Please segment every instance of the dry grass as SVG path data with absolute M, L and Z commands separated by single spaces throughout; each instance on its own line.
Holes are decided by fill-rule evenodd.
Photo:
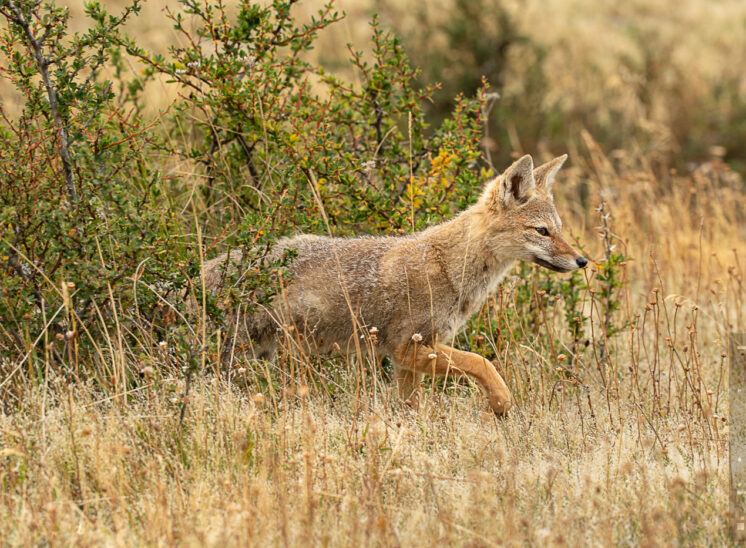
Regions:
M 658 422 L 656 434 L 666 441 L 665 457 L 655 435 L 639 415 L 627 417 L 623 426 L 612 426 L 600 400 L 598 417 L 582 421 L 572 402 L 545 412 L 498 421 L 480 410 L 483 404 L 471 392 L 439 401 L 432 400 L 418 413 L 380 403 L 355 415 L 356 402 L 346 396 L 326 402 L 313 395 L 287 398 L 282 405 L 261 405 L 248 400 L 245 392 L 221 382 L 199 382 L 189 400 L 189 419 L 179 428 L 177 411 L 163 387 L 176 380 L 165 379 L 140 391 L 135 401 L 125 405 L 112 401 L 98 404 L 83 386 L 57 392 L 55 397 L 32 396 L 25 417 L 4 421 L 4 439 L 16 466 L 5 470 L 4 483 L 17 485 L 17 495 L 2 501 L 5 540 L 12 544 L 40 543 L 86 545 L 116 544 L 253 545 L 435 545 L 450 544 L 482 546 L 516 543 L 613 545 L 623 543 L 691 537 L 691 544 L 723 543 L 727 456 L 721 444 L 703 442 L 704 429 L 696 423 L 688 430 L 671 421 Z
M 587 134 L 556 187 L 558 206 L 568 231 L 580 236 L 593 260 L 604 258 L 599 212 L 581 207 L 573 197 L 586 194 L 595 205 L 605 200 L 614 228 L 613 241 L 630 259 L 624 268 L 618 322 L 638 321 L 611 340 L 610 360 L 598 356 L 602 342 L 598 269 L 588 269 L 587 311 L 594 327 L 583 360 L 565 375 L 553 375 L 555 352 L 530 331 L 507 343 L 499 364 L 521 408 L 504 421 L 490 416 L 478 390 L 464 383 L 430 389 L 419 412 L 395 403 L 381 368 L 369 367 L 368 385 L 362 386 L 354 364 L 320 361 L 304 365 L 325 368 L 312 378 L 284 374 L 298 363 L 280 362 L 275 370 L 255 369 L 240 360 L 228 375 L 212 373 L 219 368 L 213 355 L 185 398 L 185 376 L 172 368 L 155 340 L 134 349 L 111 340 L 110 363 L 95 364 L 100 372 L 125 367 L 144 374 L 139 387 L 127 393 L 103 393 L 97 383 L 64 381 L 52 360 L 37 365 L 48 372 L 43 384 L 27 379 L 21 411 L 0 416 L 0 537 L 6 545 L 446 545 L 722 545 L 727 543 L 727 334 L 746 329 L 743 180 L 716 158 L 686 175 L 659 175 L 636 150 L 605 155 Z M 540 20 L 567 21 L 570 29 L 592 19 L 593 9 L 578 9 L 575 2 L 559 0 L 543 11 L 535 1 L 527 11 L 548 42 L 561 25 L 540 25 Z M 536 296 L 548 319 L 539 329 L 564 341 L 561 303 Z M 721 3 L 713 15 L 728 44 L 742 3 Z M 580 44 L 594 43 L 590 31 L 568 49 L 564 65 L 580 71 L 577 55 L 592 64 L 603 48 L 580 50 Z M 714 78 L 708 50 L 690 35 L 689 60 L 697 74 Z M 562 70 L 552 77 L 558 92 L 581 98 L 583 79 Z M 505 291 L 485 306 L 483 318 L 505 316 L 515 296 L 508 281 Z M 142 39 L 168 43 L 168 35 L 152 33 L 160 7 L 151 2 Z M 688 0 L 678 17 L 698 19 L 710 4 Z M 338 31 L 356 36 L 362 19 L 353 19 Z M 613 99 L 624 103 L 623 82 L 611 81 Z M 666 17 L 652 9 L 646 17 L 658 22 Z M 170 90 L 153 101 L 167 103 Z M 488 330 L 481 335 L 493 341 L 497 334 Z M 743 55 L 744 48 L 733 47 L 732 56 Z
M 135 357 L 140 348 L 114 348 L 114 354 L 128 356 L 126 367 L 142 369 L 145 379 L 132 393 L 105 395 L 91 383 L 66 384 L 49 364 L 48 386 L 29 383 L 21 412 L 2 417 L 1 534 L 12 545 L 38 543 L 88 545 L 178 544 L 193 545 L 384 545 L 621 544 L 723 544 L 727 542 L 727 362 L 722 356 L 726 334 L 744 321 L 743 258 L 733 254 L 739 238 L 731 223 L 741 218 L 735 192 L 723 180 L 741 181 L 720 163 L 707 164 L 692 178 L 680 178 L 664 200 L 653 178 L 638 166 L 616 169 L 596 150 L 588 154 L 589 164 L 569 169 L 558 192 L 570 227 L 576 230 L 588 223 L 584 239 L 598 259 L 601 245 L 592 224 L 599 213 L 574 210 L 567 198 L 582 185 L 591 185 L 591 194 L 606 196 L 629 256 L 620 317 L 640 317 L 636 329 L 626 329 L 613 340 L 610 362 L 599 360 L 599 301 L 592 295 L 595 332 L 574 377 L 552 376 L 552 354 L 531 331 L 508 344 L 500 365 L 521 407 L 505 421 L 491 417 L 479 392 L 466 384 L 430 391 L 418 413 L 393 401 L 380 369 L 361 386 L 353 364 L 314 361 L 305 365 L 324 367 L 312 378 L 287 375 L 291 358 L 269 371 L 238 361 L 227 380 L 210 372 L 218 367 L 214 359 L 190 389 L 183 425 L 179 421 L 185 377 L 171 368 L 154 340 L 152 354 Z M 483 313 L 498 316 L 509 310 L 513 293 L 507 288 Z M 549 323 L 539 330 L 562 331 L 561 314 L 551 300 L 545 303 Z M 715 180 L 723 200 L 698 200 L 698 196 L 714 194 Z M 588 272 L 591 289 L 596 272 Z

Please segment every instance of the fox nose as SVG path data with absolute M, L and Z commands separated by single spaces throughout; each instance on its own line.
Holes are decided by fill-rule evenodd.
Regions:
M 576 260 L 576 265 L 577 263 L 578 267 L 582 268 L 586 266 L 588 262 L 586 258 L 582 257 L 578 257 Z

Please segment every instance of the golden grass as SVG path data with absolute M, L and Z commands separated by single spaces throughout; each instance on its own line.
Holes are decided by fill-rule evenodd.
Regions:
M 482 404 L 472 391 L 441 400 L 429 400 L 419 413 L 381 402 L 355 415 L 356 402 L 345 395 L 332 403 L 313 396 L 287 397 L 281 405 L 255 404 L 244 392 L 219 381 L 197 383 L 189 400 L 189 417 L 180 429 L 178 413 L 164 387 L 178 380 L 164 379 L 139 392 L 135 401 L 125 405 L 112 400 L 99 404 L 85 387 L 54 391 L 55 396 L 32 395 L 25 416 L 3 421 L 5 448 L 15 466 L 4 470 L 3 483 L 16 485 L 17 495 L 3 494 L 2 519 L 5 541 L 11 544 L 134 545 L 428 545 L 486 546 L 523 543 L 611 545 L 635 540 L 664 544 L 688 531 L 694 544 L 723 542 L 727 458 L 721 444 L 702 443 L 703 431 L 696 425 L 691 431 L 675 423 L 659 422 L 657 435 L 665 439 L 668 454 L 665 458 L 653 432 L 638 417 L 613 428 L 599 400 L 597 418 L 582 420 L 571 402 L 537 415 L 519 414 L 504 422 L 480 411 Z

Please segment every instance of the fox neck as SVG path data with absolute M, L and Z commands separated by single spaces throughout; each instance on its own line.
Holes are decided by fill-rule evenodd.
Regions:
M 459 311 L 466 315 L 470 315 L 477 311 L 516 261 L 507 250 L 495 249 L 494 243 L 490 243 L 482 214 L 476 205 L 449 221 L 430 228 L 421 233 L 421 238 L 438 250 L 445 256 L 458 259 L 445 262 L 444 269 L 458 295 Z

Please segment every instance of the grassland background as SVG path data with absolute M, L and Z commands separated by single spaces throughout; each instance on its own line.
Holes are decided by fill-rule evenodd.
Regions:
M 489 415 L 478 391 L 467 384 L 429 391 L 419 412 L 397 404 L 385 382 L 362 392 L 356 388 L 355 367 L 335 368 L 327 380 L 345 387 L 332 399 L 282 376 L 283 394 L 258 394 L 257 386 L 206 374 L 194 381 L 183 426 L 178 413 L 184 378 L 167 369 L 129 398 L 103 397 L 93 382 L 69 383 L 51 371 L 43 384 L 29 383 L 16 412 L 0 416 L 0 536 L 7 544 L 94 545 L 416 545 L 728 545 L 727 335 L 745 328 L 743 162 L 746 145 L 746 4 L 740 1 L 614 2 L 555 0 L 499 3 L 538 51 L 519 44 L 509 49 L 499 99 L 522 105 L 521 119 L 499 118 L 486 145 L 503 165 L 514 153 L 533 153 L 538 159 L 569 152 L 571 158 L 556 187 L 557 204 L 568 232 L 581 238 L 591 258 L 600 261 L 605 251 L 598 205 L 604 201 L 613 226 L 613 241 L 626 255 L 619 319 L 642 318 L 635 328 L 625 327 L 613 342 L 613 383 L 604 383 L 597 359 L 577 373 L 581 385 L 538 376 L 536 363 L 555 368 L 549 349 L 532 347 L 533 333 L 516 342 L 499 367 L 519 399 L 521 410 L 501 422 Z M 321 33 L 312 57 L 345 78 L 346 42 L 365 49 L 372 10 L 401 35 L 415 65 L 439 76 L 447 87 L 464 75 L 439 28 L 455 9 L 452 1 L 410 2 L 337 2 L 348 17 Z M 162 16 L 166 2 L 150 2 L 129 30 L 147 48 L 163 51 L 178 39 Z M 147 89 L 152 115 L 169 105 L 179 91 L 162 80 Z M 186 177 L 195 166 L 167 159 L 171 172 Z M 562 329 L 561 312 L 549 308 L 548 330 Z M 14 109 L 15 93 L 0 86 L 3 105 Z M 492 299 L 481 316 L 500 315 L 502 304 Z M 129 369 L 141 369 L 138 356 L 123 349 Z M 83 23 L 80 4 L 70 3 L 74 25 Z M 490 27 L 492 2 L 484 2 L 483 24 Z M 432 51 L 451 64 L 433 68 Z M 311 13 L 317 6 L 306 1 L 294 10 Z M 521 97 L 536 97 L 533 116 Z

